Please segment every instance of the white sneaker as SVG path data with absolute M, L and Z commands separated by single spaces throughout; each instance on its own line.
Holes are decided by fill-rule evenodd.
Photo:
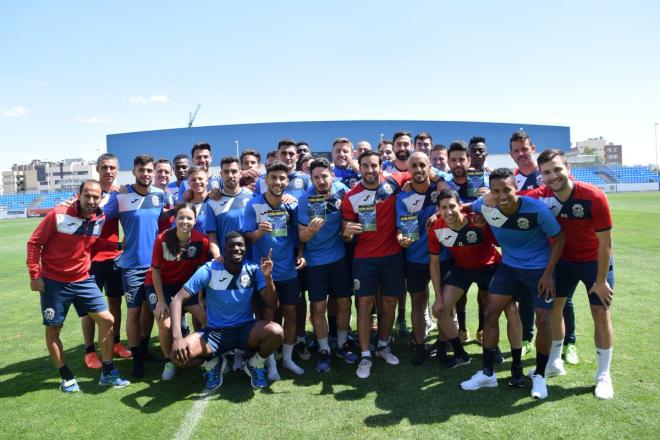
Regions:
M 463 390 L 467 390 L 472 391 L 477 390 L 481 388 L 489 388 L 498 387 L 498 384 L 495 372 L 490 376 L 485 375 L 482 370 L 477 371 L 470 379 L 461 383 L 460 386 Z
M 577 365 L 579 362 L 579 355 L 578 357 L 576 346 L 573 344 L 569 344 L 564 347 L 564 357 L 567 363 L 571 365 Z
M 613 399 L 614 393 L 610 373 L 604 373 L 596 378 L 596 384 L 594 394 L 597 399 L 604 400 L 608 400 Z
M 532 385 L 531 396 L 532 398 L 541 399 L 539 400 L 545 399 L 548 395 L 547 387 L 545 377 L 535 374 L 531 376 L 532 381 Z
M 398 357 L 393 354 L 389 346 L 383 346 L 377 348 L 376 352 L 376 356 L 382 358 L 387 364 L 394 365 L 398 365 L 399 361 Z
M 560 359 L 556 359 L 553 363 L 546 366 L 545 373 L 545 377 L 548 378 L 559 376 L 563 376 L 566 375 L 566 371 L 564 367 L 564 362 Z
M 164 368 L 161 376 L 162 380 L 168 381 L 173 379 L 176 373 L 176 369 L 175 365 L 171 362 L 167 362 L 164 366 Z
M 357 376 L 362 379 L 368 378 L 370 375 L 370 373 L 372 365 L 372 361 L 371 357 L 366 356 L 361 358 L 361 360 L 356 371 Z

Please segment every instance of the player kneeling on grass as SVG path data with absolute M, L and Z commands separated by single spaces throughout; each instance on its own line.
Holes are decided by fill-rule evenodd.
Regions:
M 70 305 L 74 305 L 79 316 L 89 315 L 99 327 L 99 344 L 101 348 L 102 373 L 98 383 L 105 386 L 124 387 L 131 383 L 120 377 L 113 364 L 113 317 L 104 298 L 95 281 L 89 274 L 92 251 L 120 249 L 119 243 L 99 238 L 105 219 L 103 212 L 99 207 L 102 197 L 102 188 L 97 180 L 87 180 L 81 184 L 77 200 L 69 206 L 61 205 L 50 211 L 34 231 L 27 244 L 27 264 L 31 280 L 31 290 L 40 292 L 43 323 L 46 327 L 46 344 L 50 355 L 61 375 L 60 390 L 70 393 L 79 391 L 79 386 L 73 374 L 65 363 L 62 343 L 59 336 Z
M 271 275 L 273 264 L 270 255 L 261 258 L 260 266 L 244 259 L 246 244 L 244 237 L 239 232 L 231 231 L 226 235 L 223 253 L 224 263 L 212 261 L 199 268 L 172 300 L 170 307 L 171 322 L 180 322 L 182 304 L 205 288 L 206 294 L 207 327 L 183 338 L 179 326 L 172 326 L 173 340 L 171 357 L 178 365 L 185 365 L 189 360 L 199 357 L 217 356 L 236 348 L 254 353 L 245 364 L 244 370 L 251 378 L 252 387 L 260 389 L 268 385 L 264 360 L 282 344 L 283 331 L 280 325 L 273 322 L 255 320 L 253 313 L 252 303 L 255 292 L 260 294 L 270 310 L 275 311 L 277 301 L 274 282 Z M 206 390 L 214 390 L 222 385 L 222 367 L 217 365 L 208 372 Z

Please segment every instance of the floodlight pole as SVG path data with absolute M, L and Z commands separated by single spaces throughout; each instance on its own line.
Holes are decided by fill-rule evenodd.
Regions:
M 239 141 L 237 140 L 235 140 L 236 150 L 236 157 L 239 157 Z
M 658 148 L 657 133 L 658 123 L 654 123 L 654 140 L 655 154 L 655 158 L 656 172 L 660 171 L 659 170 L 658 153 Z

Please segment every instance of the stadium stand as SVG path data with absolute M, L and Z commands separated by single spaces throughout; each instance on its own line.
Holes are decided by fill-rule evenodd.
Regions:
M 601 185 L 609 183 L 637 183 L 660 182 L 660 175 L 649 168 L 645 166 L 600 165 L 596 165 L 585 167 L 573 167 L 572 173 L 576 180 L 582 181 L 596 185 Z
M 3 207 L 8 212 L 25 212 L 28 208 L 37 209 L 48 209 L 52 208 L 63 201 L 73 196 L 75 192 L 55 192 L 43 194 L 35 193 L 26 194 L 4 195 L 0 196 L 0 207 Z

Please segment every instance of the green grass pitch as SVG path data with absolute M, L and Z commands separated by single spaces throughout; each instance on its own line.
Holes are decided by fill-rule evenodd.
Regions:
M 98 373 L 86 369 L 82 363 L 84 352 L 79 322 L 72 308 L 62 334 L 68 364 L 77 376 L 83 392 L 67 396 L 57 390 L 59 378 L 46 352 L 37 293 L 30 291 L 25 261 L 25 243 L 37 220 L 0 221 L 0 277 L 2 288 L 2 306 L 0 310 L 0 410 L 2 438 L 172 438 L 188 421 L 193 408 L 203 408 L 202 417 L 192 431 L 192 438 L 482 438 L 657 438 L 660 434 L 660 390 L 655 363 L 660 352 L 656 341 L 660 334 L 658 295 L 660 259 L 660 193 L 639 194 L 614 194 L 609 196 L 615 223 L 614 234 L 616 293 L 612 312 L 616 334 L 612 370 L 616 398 L 612 401 L 598 401 L 592 396 L 596 363 L 593 341 L 593 328 L 585 292 L 581 287 L 575 297 L 580 365 L 567 367 L 568 376 L 548 380 L 549 398 L 541 402 L 531 400 L 528 389 L 509 389 L 505 382 L 509 374 L 509 360 L 499 368 L 499 388 L 468 392 L 459 390 L 459 382 L 470 377 L 481 365 L 480 346 L 468 344 L 472 365 L 443 372 L 432 358 L 419 368 L 408 365 L 411 353 L 406 341 L 398 339 L 393 349 L 401 358 L 401 366 L 391 367 L 376 358 L 370 379 L 360 380 L 355 375 L 355 368 L 333 358 L 332 372 L 322 375 L 314 370 L 315 357 L 301 364 L 307 372 L 298 378 L 281 369 L 283 380 L 260 392 L 253 391 L 244 373 L 229 373 L 219 391 L 202 405 L 197 399 L 204 384 L 199 369 L 182 370 L 172 382 L 160 381 L 160 367 L 148 364 L 147 378 L 121 390 L 98 387 Z M 468 328 L 476 330 L 476 302 L 473 290 L 468 301 Z M 116 365 L 125 376 L 129 374 L 130 362 L 119 360 Z M 153 350 L 158 350 L 155 330 L 152 337 Z M 524 359 L 526 369 L 535 361 L 530 357 Z M 506 340 L 501 345 L 508 355 Z

